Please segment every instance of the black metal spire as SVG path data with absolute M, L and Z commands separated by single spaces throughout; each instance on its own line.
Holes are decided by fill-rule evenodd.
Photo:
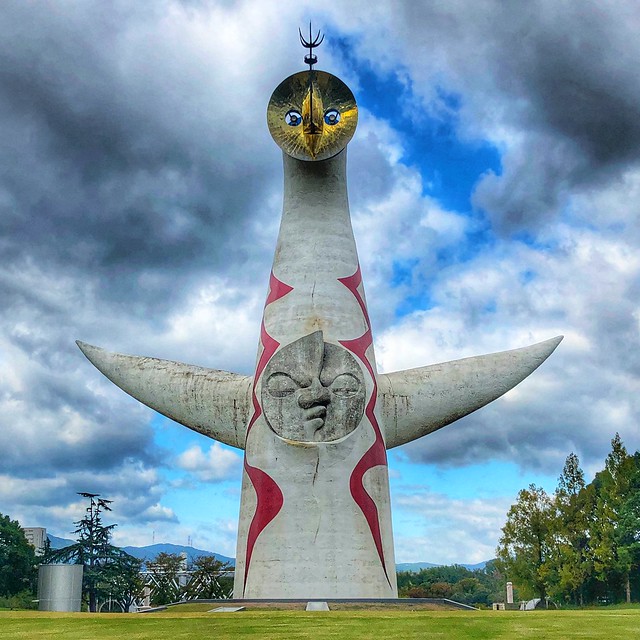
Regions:
M 324 34 L 321 34 L 319 29 L 314 39 L 312 35 L 311 21 L 309 24 L 309 40 L 305 39 L 300 29 L 299 30 L 300 41 L 303 47 L 309 49 L 309 54 L 304 56 L 304 62 L 309 65 L 309 71 L 312 71 L 313 65 L 317 63 L 317 56 L 313 54 L 313 49 L 319 46 L 324 41 Z

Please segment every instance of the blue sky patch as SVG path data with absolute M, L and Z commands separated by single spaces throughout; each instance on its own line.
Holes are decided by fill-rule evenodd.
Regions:
M 435 198 L 447 209 L 462 212 L 471 211 L 470 197 L 479 178 L 489 170 L 500 176 L 501 170 L 501 161 L 498 149 L 486 141 L 462 141 L 457 137 L 458 115 L 461 104 L 460 96 L 438 88 L 438 97 L 444 107 L 437 109 L 438 116 L 425 113 L 424 109 L 412 108 L 422 102 L 415 94 L 411 83 L 404 79 L 401 68 L 392 73 L 384 74 L 377 73 L 368 60 L 357 59 L 352 42 L 347 37 L 329 40 L 330 46 L 337 49 L 351 71 L 357 76 L 360 86 L 357 99 L 361 106 L 385 118 L 393 128 L 403 135 L 404 155 L 401 160 L 405 165 L 417 167 L 423 178 L 425 193 Z

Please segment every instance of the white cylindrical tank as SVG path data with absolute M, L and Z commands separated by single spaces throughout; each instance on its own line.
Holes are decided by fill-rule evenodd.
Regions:
M 72 565 L 64 564 L 50 564 L 48 565 L 40 565 L 38 577 L 38 588 L 39 610 L 44 611 L 69 612 L 79 612 L 81 608 L 83 565 L 79 564 Z

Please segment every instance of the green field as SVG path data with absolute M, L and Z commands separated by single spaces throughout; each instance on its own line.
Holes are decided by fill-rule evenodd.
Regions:
M 0 637 L 4 640 L 112 640 L 208 640 L 234 638 L 287 639 L 376 639 L 397 638 L 401 640 L 445 638 L 449 640 L 490 639 L 572 639 L 627 640 L 640 637 L 640 609 L 613 608 L 576 611 L 497 612 L 491 611 L 394 611 L 374 610 L 317 612 L 256 610 L 224 614 L 182 610 L 178 607 L 161 613 L 120 615 L 110 614 L 62 614 L 31 612 L 0 612 Z

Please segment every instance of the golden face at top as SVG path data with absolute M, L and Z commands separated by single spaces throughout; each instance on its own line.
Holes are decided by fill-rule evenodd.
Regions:
M 351 139 L 357 126 L 358 112 L 354 96 L 348 87 L 338 78 L 326 72 L 316 70 L 299 72 L 285 79 L 273 92 L 267 110 L 267 121 L 271 135 L 280 148 L 289 155 L 300 160 L 315 161 L 328 159 L 343 150 Z

